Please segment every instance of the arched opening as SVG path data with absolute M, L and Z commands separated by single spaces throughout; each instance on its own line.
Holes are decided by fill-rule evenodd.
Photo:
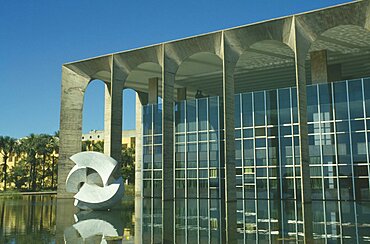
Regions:
M 104 100 L 106 85 L 104 81 L 95 79 L 90 82 L 87 87 L 84 94 L 84 103 L 82 121 L 82 151 L 96 151 L 103 152 L 104 148 L 104 106 L 105 108 Z
M 132 188 L 135 183 L 135 154 L 136 140 L 138 135 L 136 132 L 136 95 L 137 95 L 136 91 L 132 89 L 127 88 L 123 90 L 123 98 L 122 127 L 122 150 L 121 154 L 122 162 L 122 175 L 126 185 L 132 185 Z
M 235 90 L 239 93 L 274 89 L 295 86 L 295 77 L 294 54 L 293 50 L 288 46 L 281 42 L 273 40 L 264 40 L 252 44 L 248 49 L 243 52 L 238 61 L 234 70 Z
M 186 98 L 194 98 L 199 90 L 198 95 L 209 96 L 222 96 L 222 61 L 216 54 L 207 52 L 200 52 L 190 56 L 181 63 L 176 73 L 175 82 L 175 88 L 186 87 Z
M 216 54 L 208 52 L 199 52 L 190 56 L 182 62 L 179 66 L 175 76 L 175 124 L 175 139 L 174 143 L 175 147 L 174 169 L 175 169 L 174 189 L 176 215 L 185 214 L 185 220 L 181 223 L 176 217 L 174 225 L 191 225 L 190 219 L 201 219 L 207 222 L 218 223 L 221 221 L 221 213 L 219 203 L 216 198 L 220 198 L 223 193 L 224 180 L 222 176 L 224 172 L 224 165 L 221 154 L 221 139 L 222 116 L 221 118 L 222 86 L 223 77 L 222 68 L 222 60 Z M 179 240 L 183 239 L 186 235 L 190 236 L 188 242 L 196 241 L 197 236 L 201 235 L 206 236 L 209 234 L 207 229 L 197 230 L 176 229 L 175 235 Z M 189 210 L 194 204 L 199 204 L 199 214 L 195 213 Z M 185 209 L 185 213 L 180 213 L 181 209 Z M 197 203 L 196 197 L 202 198 Z
M 162 169 L 162 149 L 161 140 L 162 126 L 161 105 L 159 99 L 161 90 L 161 68 L 159 64 L 151 62 L 144 62 L 139 65 L 130 72 L 125 82 L 124 98 L 123 129 L 128 128 L 135 133 L 135 138 L 129 137 L 132 143 L 134 139 L 134 143 L 135 153 L 135 157 L 136 171 L 143 171 L 142 182 L 136 182 L 135 189 L 141 192 L 143 196 L 161 196 L 162 183 L 161 178 L 146 177 L 156 174 L 160 176 Z M 123 153 L 129 151 L 123 148 Z M 127 155 L 122 155 L 124 160 Z
M 298 116 L 294 53 L 290 47 L 280 41 L 272 40 L 263 40 L 253 44 L 242 53 L 235 67 L 234 76 L 236 93 L 235 98 L 235 149 L 237 192 L 237 198 L 266 199 L 280 198 L 287 199 L 299 198 L 300 179 L 296 174 L 300 169 Z M 247 178 L 247 182 L 242 180 Z
M 370 186 L 369 177 L 370 173 L 369 162 L 369 154 L 370 136 L 367 132 L 369 125 L 366 120 L 370 118 L 370 78 L 370 61 L 369 57 L 370 49 L 370 32 L 362 27 L 350 25 L 340 25 L 325 31 L 312 43 L 306 58 L 307 92 L 307 112 L 312 194 L 312 199 L 349 200 L 370 200 L 369 190 Z
M 320 80 L 315 80 L 315 74 L 312 74 L 319 68 L 323 68 L 322 66 L 326 65 L 327 78 L 329 82 L 362 78 L 370 76 L 370 62 L 369 58 L 370 48 L 370 31 L 358 26 L 350 25 L 340 25 L 325 31 L 313 42 L 306 57 L 307 79 L 308 84 L 320 83 Z M 314 53 L 322 51 L 322 55 L 315 59 Z M 319 64 L 321 57 L 323 65 Z M 312 67 L 316 64 L 318 68 Z

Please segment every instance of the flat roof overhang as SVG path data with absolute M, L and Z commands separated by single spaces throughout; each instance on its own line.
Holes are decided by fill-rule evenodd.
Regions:
M 109 83 L 114 69 L 114 78 L 125 82 L 124 87 L 143 92 L 148 92 L 148 78 L 157 77 L 161 80 L 163 59 L 168 58 L 167 66 L 171 67 L 176 76 L 175 81 L 175 88 L 187 87 L 188 96 L 194 96 L 197 90 L 202 90 L 205 95 L 222 95 L 223 62 L 222 57 L 224 51 L 234 53 L 238 58 L 234 71 L 235 89 L 236 93 L 254 90 L 270 89 L 295 85 L 295 45 L 298 45 L 295 36 L 299 36 L 306 42 L 297 47 L 305 54 L 307 83 L 310 83 L 310 51 L 327 50 L 328 54 L 328 65 L 341 64 L 343 79 L 349 79 L 370 76 L 370 0 L 363 0 L 339 5 L 303 13 L 250 24 L 148 46 L 100 56 L 64 64 L 68 68 L 80 75 L 92 79 L 98 79 Z M 223 51 L 223 40 L 229 49 Z M 159 94 L 161 94 L 161 82 L 159 82 Z

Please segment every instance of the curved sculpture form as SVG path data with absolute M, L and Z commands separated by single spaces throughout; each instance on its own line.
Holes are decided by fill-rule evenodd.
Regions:
M 123 233 L 123 224 L 120 218 L 117 218 L 121 212 L 113 210 L 111 211 L 80 211 L 74 215 L 75 222 L 72 226 L 68 227 L 64 230 L 64 239 L 65 243 L 108 243 L 108 239 L 115 240 L 122 239 Z
M 114 173 L 118 170 L 117 168 L 119 164 L 112 158 L 101 153 L 95 152 L 81 152 L 74 155 L 70 158 L 76 165 L 72 168 L 67 177 L 66 182 L 66 191 L 69 192 L 76 193 L 74 196 L 75 200 L 74 205 L 80 209 L 85 210 L 98 210 L 109 209 L 118 201 L 122 198 L 124 189 L 123 180 L 121 176 L 115 177 Z

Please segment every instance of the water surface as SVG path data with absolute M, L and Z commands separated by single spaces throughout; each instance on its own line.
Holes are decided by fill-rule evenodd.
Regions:
M 110 211 L 77 211 L 73 205 L 73 199 L 58 199 L 52 195 L 43 196 L 13 196 L 0 198 L 0 219 L 1 243 L 160 243 L 163 225 L 161 200 L 152 198 L 138 199 L 136 203 L 137 213 L 135 217 L 135 200 L 131 198 L 124 198 L 122 203 Z M 256 200 L 238 199 L 238 209 L 244 209 L 237 212 L 237 235 L 238 243 L 294 243 L 303 241 L 303 222 L 300 203 L 293 200 Z M 313 201 L 312 208 L 313 237 L 316 243 L 363 243 L 370 242 L 370 202 L 336 201 Z M 174 203 L 175 222 L 172 235 L 176 243 L 223 243 L 225 239 L 225 222 L 219 209 L 222 200 L 208 199 L 177 199 Z

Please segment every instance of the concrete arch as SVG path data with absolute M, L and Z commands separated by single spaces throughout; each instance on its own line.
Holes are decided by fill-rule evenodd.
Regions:
M 116 71 L 119 79 L 125 81 L 132 71 L 134 71 L 139 66 L 146 63 L 152 63 L 157 64 L 162 68 L 162 51 L 163 45 L 156 45 L 145 48 L 121 53 L 117 53 L 113 55 L 113 62 L 116 68 L 117 67 Z M 135 89 L 134 87 L 131 88 Z
M 248 50 L 252 45 L 259 42 L 268 40 L 281 42 L 291 47 L 293 17 L 287 17 L 278 19 L 255 24 L 253 25 L 248 25 L 228 30 L 225 31 L 225 42 L 230 49 L 234 50 L 235 53 L 240 56 L 244 52 Z
M 195 53 L 184 59 L 178 67 L 177 71 L 175 75 L 175 87 L 185 87 L 186 89 L 187 97 L 191 98 L 195 97 L 197 90 L 202 91 L 203 95 L 222 95 L 222 80 L 223 76 L 222 71 L 222 60 L 219 56 L 214 53 L 203 51 Z
M 143 62 L 134 67 L 133 67 L 127 75 L 124 82 L 124 89 L 125 89 L 129 88 L 134 90 L 139 93 L 148 93 L 149 85 L 149 79 L 157 78 L 160 81 L 162 77 L 162 69 L 161 65 L 157 62 Z M 158 82 L 158 90 L 161 91 L 161 84 L 162 83 Z
M 173 62 L 172 66 L 176 66 L 170 70 L 175 74 L 180 65 L 187 59 L 191 56 L 198 53 L 205 52 L 212 53 L 216 55 L 222 59 L 222 51 L 221 47 L 222 39 L 222 32 L 213 33 L 180 40 L 173 42 L 164 44 L 165 50 L 165 57 L 169 59 Z
M 299 50 L 299 58 L 304 59 L 307 55 L 310 47 L 322 34 L 331 29 L 340 26 L 358 26 L 370 30 L 370 23 L 369 25 L 370 17 L 370 0 L 364 0 L 366 1 L 361 1 L 351 4 L 340 5 L 328 8 L 323 11 L 317 11 L 294 16 L 295 20 L 296 44 L 297 50 Z
M 282 40 L 277 40 L 269 39 L 267 40 L 262 40 L 252 43 L 247 47 L 244 50 L 239 56 L 233 72 L 234 74 L 235 90 L 242 92 L 257 90 L 263 90 L 270 89 L 293 86 L 295 85 L 295 65 L 294 52 L 287 43 L 282 42 Z
M 321 33 L 309 46 L 306 56 L 306 65 L 308 69 L 311 67 L 311 72 L 307 72 L 307 79 L 308 83 L 313 82 L 320 82 L 320 80 L 325 80 L 325 78 L 320 78 L 320 76 L 316 76 L 314 71 L 318 71 L 322 70 L 327 81 L 335 81 L 343 79 L 348 79 L 361 78 L 370 75 L 370 68 L 362 64 L 367 62 L 370 51 L 370 31 L 362 26 L 354 25 L 337 25 Z M 325 76 L 325 68 L 327 73 Z
M 366 0 L 364 1 L 359 1 L 353 4 L 341 5 L 336 6 L 325 9 L 325 11 L 316 11 L 314 12 L 301 14 L 296 16 L 296 23 L 297 27 L 303 31 L 309 40 L 314 41 L 321 35 L 326 31 L 337 26 L 344 25 L 352 25 L 361 27 L 368 28 L 369 23 L 370 1 Z
M 93 59 L 81 60 L 83 61 L 63 65 L 77 74 L 83 77 L 89 78 L 91 80 L 97 79 L 99 80 L 103 80 L 106 82 L 110 82 L 111 72 L 112 55 L 108 55 L 104 56 Z

